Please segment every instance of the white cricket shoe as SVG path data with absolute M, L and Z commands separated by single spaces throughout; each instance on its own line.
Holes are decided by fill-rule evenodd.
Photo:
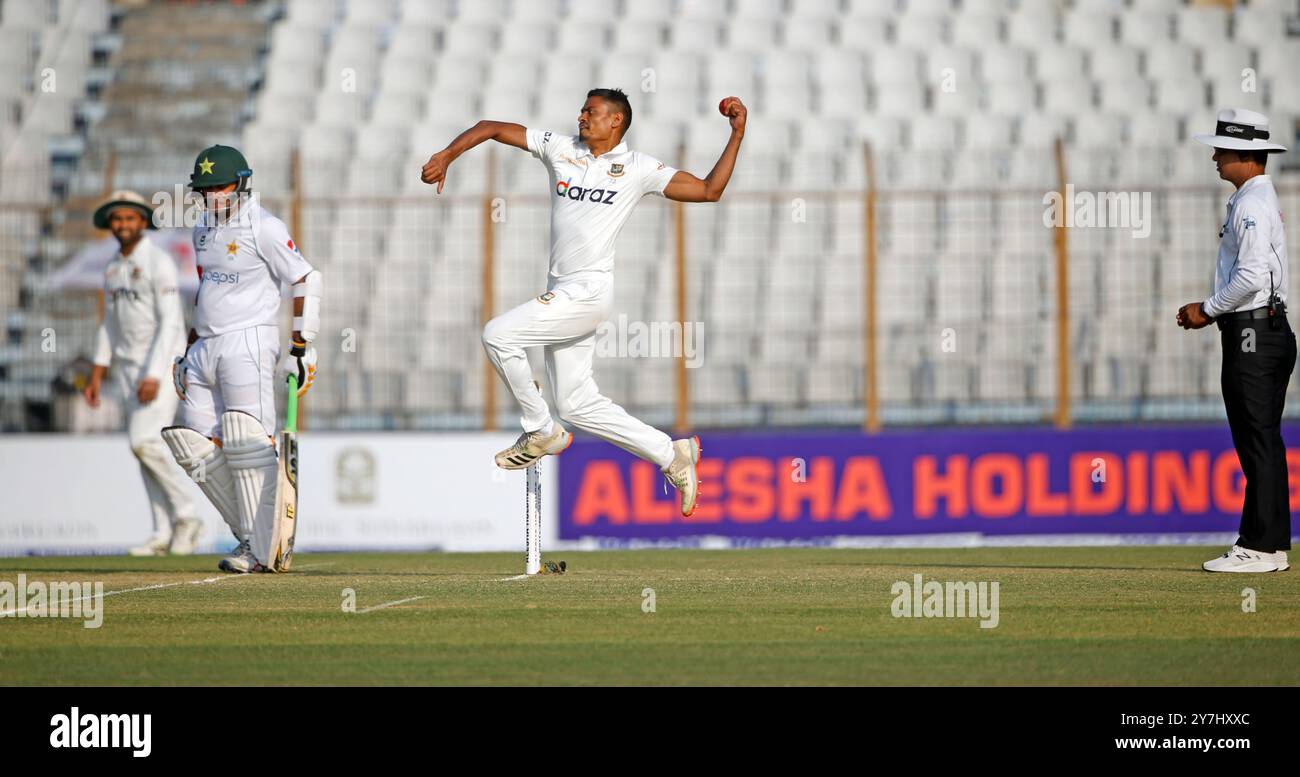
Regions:
M 189 555 L 193 553 L 203 529 L 203 523 L 198 519 L 181 519 L 174 526 L 169 552 L 176 555 Z
M 151 537 L 142 544 L 129 549 L 129 555 L 138 557 L 153 556 L 163 556 L 167 554 L 169 547 L 169 540 L 165 538 L 161 538 L 155 535 Z
M 243 540 L 230 556 L 223 558 L 218 565 L 219 570 L 226 572 L 238 574 L 244 574 L 267 571 L 266 567 L 259 562 L 252 552 L 248 540 Z
M 1203 569 L 1210 572 L 1251 573 L 1263 573 L 1288 570 L 1289 566 L 1286 552 L 1263 553 L 1234 545 L 1230 550 L 1219 557 L 1203 563 Z
M 691 516 L 695 508 L 698 495 L 698 482 L 697 465 L 700 459 L 701 448 L 698 436 L 689 439 L 673 440 L 674 460 L 663 472 L 668 481 L 679 491 L 681 512 L 684 517 Z
M 557 423 L 553 423 L 553 430 L 549 436 L 539 432 L 526 432 L 520 435 L 513 445 L 495 454 L 495 461 L 498 467 L 509 470 L 525 469 L 544 455 L 556 455 L 564 451 L 572 443 L 573 435 Z

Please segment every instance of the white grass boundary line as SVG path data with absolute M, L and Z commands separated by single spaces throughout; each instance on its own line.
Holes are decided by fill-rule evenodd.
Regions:
M 504 582 L 525 580 L 534 577 L 531 575 L 522 574 L 511 577 L 503 578 L 497 580 L 497 582 Z
M 157 590 L 185 585 L 202 585 L 221 582 L 227 580 L 256 577 L 256 575 L 227 573 L 222 575 L 195 580 L 169 582 L 133 588 L 108 591 L 101 594 L 105 598 L 112 596 L 144 591 Z M 0 613 L 0 617 L 16 617 L 20 611 L 24 613 L 38 605 L 30 605 L 19 610 L 11 610 Z M 297 567 L 301 570 L 330 566 L 332 562 Z M 68 601 L 69 605 L 75 602 L 84 602 L 96 597 L 92 594 Z
M 384 603 L 370 607 L 358 610 L 354 613 L 359 615 L 394 606 L 427 598 L 425 595 L 421 595 Z

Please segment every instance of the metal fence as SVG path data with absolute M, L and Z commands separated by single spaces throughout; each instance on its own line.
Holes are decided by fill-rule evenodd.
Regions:
M 1015 178 L 1015 150 L 983 158 L 989 184 L 917 188 L 895 159 L 861 149 L 845 153 L 828 189 L 760 188 L 753 179 L 731 189 L 720 203 L 681 205 L 652 197 L 643 200 L 618 240 L 615 313 L 599 335 L 596 379 L 606 394 L 649 422 L 662 426 L 887 425 L 926 423 L 1076 423 L 1220 417 L 1218 331 L 1183 332 L 1172 323 L 1178 305 L 1209 296 L 1227 185 L 1133 184 L 1118 192 L 1104 165 L 1072 151 L 1059 168 L 1050 148 L 1034 158 L 1030 175 Z M 327 278 L 318 384 L 304 404 L 310 427 L 345 429 L 477 429 L 515 425 L 513 401 L 486 364 L 478 338 L 484 321 L 545 291 L 550 203 L 541 166 L 524 154 L 500 155 L 477 149 L 487 160 L 482 180 L 454 183 L 440 196 L 398 183 L 393 195 L 306 188 L 266 193 L 263 204 L 289 222 L 300 247 Z M 0 206 L 0 299 L 7 331 L 0 359 L 0 423 L 6 431 L 60 427 L 59 399 L 75 387 L 93 343 L 98 306 L 93 293 L 68 294 L 49 288 L 49 278 L 86 240 L 103 238 L 79 223 L 89 217 L 85 200 L 77 206 L 13 202 Z M 1067 229 L 1044 223 L 1051 191 L 1069 194 Z M 1300 213 L 1300 185 L 1285 176 L 1277 181 L 1285 214 Z M 1093 227 L 1100 214 L 1121 215 L 1119 202 L 1136 221 Z M 136 180 L 181 180 L 177 171 L 136 171 Z M 922 162 L 947 173 L 958 156 L 937 155 Z M 99 186 L 123 183 L 100 170 L 85 173 Z M 766 161 L 750 154 L 744 165 L 761 168 Z

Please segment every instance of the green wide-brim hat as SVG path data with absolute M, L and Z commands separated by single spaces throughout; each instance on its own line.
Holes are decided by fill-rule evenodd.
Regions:
M 149 229 L 157 229 L 154 220 L 154 210 L 151 204 L 138 193 L 128 190 L 120 190 L 114 192 L 101 204 L 96 209 L 93 216 L 93 223 L 96 228 L 103 229 L 109 229 L 108 219 L 112 211 L 121 207 L 134 208 L 143 215 L 147 222 Z

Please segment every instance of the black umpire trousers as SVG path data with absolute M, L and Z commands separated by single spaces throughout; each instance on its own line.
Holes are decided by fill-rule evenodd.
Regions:
M 1280 430 L 1286 390 L 1297 359 L 1296 338 L 1288 322 L 1283 316 L 1274 330 L 1267 319 L 1219 320 L 1223 353 L 1221 385 L 1232 437 L 1246 481 L 1244 500 L 1237 545 L 1260 552 L 1290 550 L 1291 530 L 1288 473 L 1285 447 Z

